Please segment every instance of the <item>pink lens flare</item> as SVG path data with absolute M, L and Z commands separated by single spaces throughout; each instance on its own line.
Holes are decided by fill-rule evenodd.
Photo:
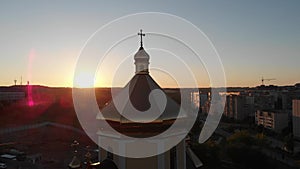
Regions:
M 27 105 L 31 107 L 34 106 L 33 96 L 32 98 L 33 94 L 32 96 L 32 87 L 29 83 L 27 86 L 27 94 L 28 100 L 27 101 Z
M 32 73 L 32 63 L 36 54 L 35 50 L 33 47 L 30 51 L 28 61 L 28 70 L 27 75 L 28 79 L 27 86 L 27 97 L 28 97 L 27 101 L 27 105 L 31 107 L 34 106 L 33 96 L 32 91 L 32 87 L 29 83 L 30 79 L 31 81 Z

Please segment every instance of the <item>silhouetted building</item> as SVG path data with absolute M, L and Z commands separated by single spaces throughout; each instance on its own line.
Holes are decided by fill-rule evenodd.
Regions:
M 159 100 L 157 100 L 155 96 L 149 98 L 151 92 L 157 89 L 163 91 L 159 85 L 155 82 L 149 74 L 149 54 L 144 50 L 142 42 L 140 48 L 134 56 L 136 71 L 134 76 L 124 88 L 118 93 L 113 102 L 111 102 L 104 107 L 101 112 L 102 115 L 96 116 L 102 125 L 104 120 L 109 123 L 113 128 L 124 135 L 137 138 L 148 138 L 150 142 L 153 141 L 153 147 L 154 151 L 157 151 L 159 146 L 167 146 L 165 145 L 161 145 L 155 139 L 151 140 L 151 137 L 160 134 L 169 128 L 175 121 L 183 121 L 186 115 L 178 116 L 180 107 L 176 102 L 166 95 L 166 107 L 163 109 L 159 108 Z M 131 158 L 123 157 L 113 154 L 112 152 L 121 150 L 125 152 L 130 149 L 136 149 L 136 145 L 129 140 L 126 144 L 126 138 L 119 135 L 114 135 L 100 126 L 100 130 L 97 132 L 99 144 L 107 142 L 116 146 L 119 150 L 115 150 L 111 147 L 107 147 L 107 151 L 101 147 L 99 150 L 99 161 L 110 159 L 119 169 L 135 169 L 139 168 L 148 169 L 186 169 L 186 147 L 184 139 L 170 150 L 162 154 L 145 158 Z M 130 113 L 133 111 L 131 105 L 136 109 L 140 111 L 147 111 L 150 107 L 157 111 L 163 111 L 158 118 L 153 121 L 145 123 L 133 121 L 126 118 L 123 114 Z M 178 130 L 174 130 L 172 133 L 172 137 L 176 137 L 182 135 L 182 131 Z M 120 103 L 121 110 L 117 110 L 115 103 Z M 147 120 L 147 116 L 146 116 L 141 120 Z M 129 92 L 129 98 L 125 97 Z M 135 150 L 139 152 L 144 150 Z M 122 142 L 119 141 L 121 138 Z
M 200 108 L 201 105 L 200 100 L 200 95 L 199 91 L 198 91 L 191 93 L 191 101 L 195 109 L 196 107 L 197 109 Z
M 206 113 L 208 113 L 209 109 L 208 107 L 207 109 L 207 103 L 209 106 L 210 98 L 210 92 L 200 92 L 199 99 L 200 97 L 200 106 L 201 112 Z
M 12 86 L 14 87 L 1 87 L 0 90 L 0 101 L 7 101 L 9 102 L 21 100 L 25 98 L 26 98 L 26 94 L 25 89 L 27 88 L 16 86 Z
M 224 116 L 237 120 L 243 120 L 247 118 L 249 116 L 253 116 L 254 114 L 254 98 L 250 96 L 239 95 L 235 95 L 231 94 L 227 96 L 224 114 Z
M 300 100 L 293 100 L 293 108 L 292 112 L 293 116 L 293 132 L 294 138 L 300 140 Z

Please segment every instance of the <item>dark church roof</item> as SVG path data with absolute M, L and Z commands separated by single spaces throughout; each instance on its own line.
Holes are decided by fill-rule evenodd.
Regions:
M 122 106 L 122 112 L 119 113 L 117 109 L 112 101 L 105 107 L 103 108 L 101 112 L 105 120 L 123 123 L 129 123 L 131 122 L 120 114 L 124 111 L 130 111 L 130 101 L 134 108 L 140 111 L 145 111 L 149 109 L 151 105 L 150 106 L 149 96 L 152 90 L 159 89 L 162 91 L 164 90 L 155 82 L 149 74 L 136 74 L 123 89 L 119 92 L 115 98 L 116 102 Z M 180 107 L 173 99 L 166 95 L 167 102 L 165 108 L 163 112 L 155 122 L 161 122 L 167 120 L 177 120 L 180 108 Z M 152 105 L 155 109 L 159 111 L 159 107 L 157 102 L 154 98 L 154 104 Z M 125 97 L 125 93 L 129 91 L 129 99 Z M 102 119 L 99 117 L 98 115 L 98 119 Z
M 117 94 L 113 96 L 113 100 L 102 109 L 101 114 L 98 114 L 97 119 L 107 121 L 109 125 L 119 132 L 128 136 L 141 137 L 150 137 L 161 133 L 168 129 L 177 119 L 186 117 L 186 113 L 180 113 L 182 117 L 179 117 L 180 107 L 174 100 L 169 97 L 153 79 L 149 74 L 149 63 L 150 55 L 143 49 L 142 36 L 145 36 L 142 32 L 138 34 L 141 36 L 141 45 L 134 57 L 136 69 L 136 73 L 124 88 Z M 102 132 L 106 130 L 101 127 Z

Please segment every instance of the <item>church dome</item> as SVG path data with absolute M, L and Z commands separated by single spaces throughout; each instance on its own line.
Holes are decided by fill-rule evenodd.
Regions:
M 134 56 L 135 61 L 137 59 L 144 59 L 149 60 L 150 56 L 149 55 L 144 49 L 143 47 L 140 47 L 138 51 Z

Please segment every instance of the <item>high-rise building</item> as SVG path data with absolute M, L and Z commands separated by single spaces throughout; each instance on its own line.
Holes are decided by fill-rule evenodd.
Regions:
M 250 96 L 239 95 L 235 95 L 231 94 L 227 96 L 224 114 L 224 116 L 237 120 L 243 120 L 252 115 L 253 116 L 252 114 L 254 114 L 254 98 Z
M 197 92 L 192 92 L 191 95 L 191 100 L 193 107 L 199 109 L 201 104 L 200 103 L 200 96 L 199 91 L 195 91 Z
M 201 92 L 199 97 L 200 99 L 200 107 L 202 111 L 202 112 L 207 113 L 208 113 L 208 110 L 205 109 L 207 104 L 209 104 L 210 98 L 210 92 Z
M 293 119 L 292 117 L 293 121 L 293 132 L 294 138 L 300 140 L 300 101 L 298 98 L 297 100 L 293 100 L 293 106 L 292 113 L 293 117 L 292 115 Z

